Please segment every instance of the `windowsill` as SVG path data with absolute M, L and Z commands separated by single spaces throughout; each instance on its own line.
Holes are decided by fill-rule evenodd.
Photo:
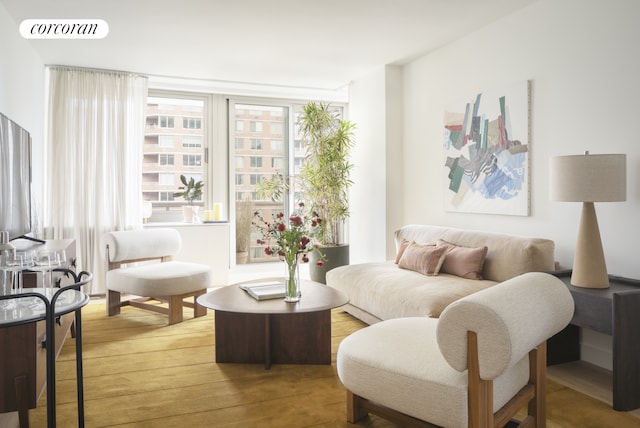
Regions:
M 168 227 L 166 226 L 175 227 L 191 227 L 212 226 L 227 225 L 230 223 L 226 220 L 221 221 L 215 221 L 199 223 L 193 223 L 174 221 L 176 222 L 154 222 L 144 223 L 142 227 Z

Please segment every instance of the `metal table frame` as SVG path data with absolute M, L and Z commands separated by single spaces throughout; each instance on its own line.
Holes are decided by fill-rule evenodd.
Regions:
M 40 293 L 30 292 L 0 296 L 0 301 L 19 298 L 32 297 L 38 298 L 44 303 L 45 309 L 44 314 L 26 319 L 3 323 L 0 323 L 0 328 L 15 326 L 44 320 L 46 328 L 46 376 L 47 398 L 47 428 L 56 428 L 56 382 L 55 363 L 56 358 L 55 351 L 55 326 L 56 318 L 71 312 L 75 312 L 76 367 L 77 387 L 78 426 L 84 428 L 84 403 L 83 380 L 81 310 L 89 301 L 89 297 L 85 295 L 85 299 L 71 309 L 56 312 L 55 305 L 61 294 L 68 290 L 74 290 L 82 293 L 81 287 L 88 283 L 92 280 L 92 274 L 86 271 L 76 274 L 72 269 L 58 268 L 53 272 L 61 272 L 65 275 L 69 275 L 75 280 L 73 284 L 59 288 L 50 299 Z M 20 423 L 23 427 L 23 420 L 27 415 L 20 415 Z

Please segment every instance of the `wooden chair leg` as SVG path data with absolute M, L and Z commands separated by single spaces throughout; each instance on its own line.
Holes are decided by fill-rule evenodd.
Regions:
M 535 418 L 535 424 L 536 428 L 546 428 L 546 364 L 547 344 L 544 342 L 529 353 L 530 380 L 529 383 L 535 386 L 535 397 L 529 402 L 528 409 L 528 415 Z
M 347 390 L 347 421 L 351 423 L 355 423 L 360 420 L 364 418 L 368 415 L 368 412 L 360 407 L 360 403 L 362 400 L 362 398 L 352 393 L 351 391 Z
M 195 318 L 203 316 L 206 316 L 207 312 L 207 308 L 197 303 L 197 299 L 199 295 L 203 294 L 207 291 L 205 290 L 194 295 L 194 316 Z
M 107 299 L 107 315 L 112 316 L 120 314 L 121 300 L 121 293 L 113 290 L 107 290 L 106 301 Z
M 183 296 L 170 296 L 168 300 L 169 301 L 168 305 L 169 305 L 168 309 L 169 311 L 168 315 L 169 317 L 169 326 L 183 321 L 183 308 L 182 304 Z

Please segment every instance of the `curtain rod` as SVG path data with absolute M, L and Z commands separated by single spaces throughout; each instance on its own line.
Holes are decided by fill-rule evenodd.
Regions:
M 149 76 L 144 74 L 135 72 L 120 70 L 106 69 L 86 67 L 54 64 L 46 64 L 45 67 L 48 68 L 53 68 L 71 70 L 108 73 L 133 75 L 138 77 L 149 78 Z

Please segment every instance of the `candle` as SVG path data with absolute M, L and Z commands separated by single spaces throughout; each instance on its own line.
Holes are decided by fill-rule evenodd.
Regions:
M 222 203 L 216 203 L 214 204 L 213 215 L 213 219 L 214 221 L 218 221 L 221 220 L 222 216 Z
M 205 210 L 204 213 L 204 221 L 212 221 L 213 219 L 213 211 L 211 210 Z

